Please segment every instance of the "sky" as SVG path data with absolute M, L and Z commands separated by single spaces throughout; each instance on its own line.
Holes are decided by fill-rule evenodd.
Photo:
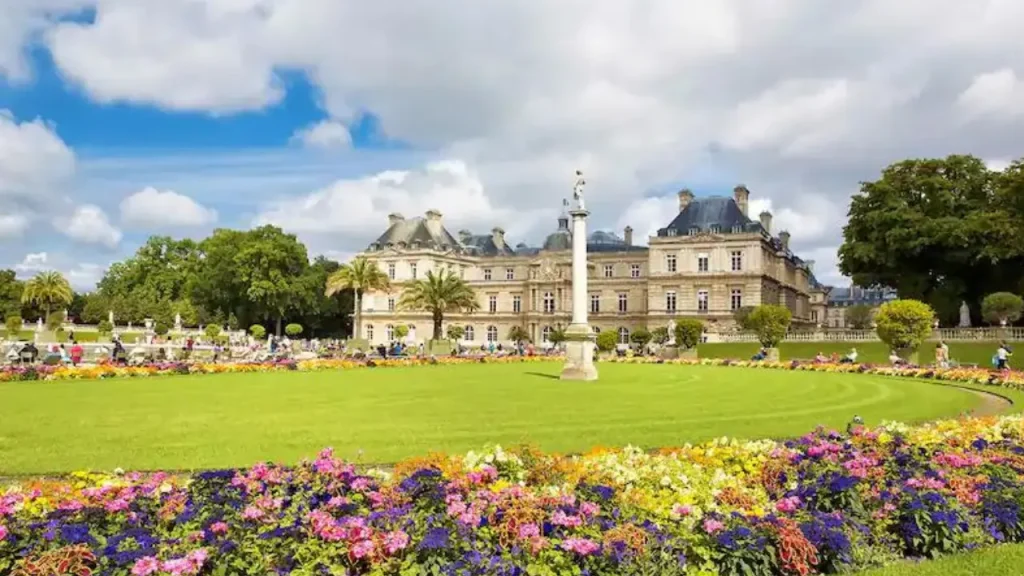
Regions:
M 510 0 L 358 1 L 342 0 L 3 0 L 0 15 L 0 264 L 26 276 L 45 269 L 59 269 L 81 291 L 92 287 L 109 264 L 130 255 L 152 234 L 202 238 L 216 228 L 274 224 L 298 235 L 312 252 L 343 260 L 360 251 L 385 229 L 389 212 L 413 216 L 438 208 L 450 230 L 504 228 L 511 243 L 538 244 L 555 226 L 562 198 L 570 195 L 576 168 L 586 173 L 591 228 L 621 232 L 629 224 L 639 242 L 672 219 L 677 209 L 676 192 L 685 186 L 699 196 L 728 193 L 741 182 L 751 190 L 751 214 L 771 210 L 774 229 L 791 231 L 791 245 L 825 283 L 845 285 L 835 262 L 850 197 L 891 161 L 969 152 L 998 168 L 1024 153 L 1024 3 L 1017 0 L 855 0 L 839 3 L 810 0 Z

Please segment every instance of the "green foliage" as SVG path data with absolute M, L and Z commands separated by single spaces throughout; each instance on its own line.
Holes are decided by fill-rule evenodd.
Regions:
M 227 323 L 228 329 L 233 331 L 238 330 L 239 324 L 238 318 L 236 317 L 234 313 L 230 313 L 227 319 Z
M 108 298 L 102 294 L 98 293 L 92 293 L 85 295 L 85 299 L 80 317 L 82 322 L 88 324 L 96 324 L 107 319 L 111 308 L 111 304 Z
M 427 312 L 431 315 L 433 327 L 432 339 L 441 339 L 444 315 L 448 313 L 471 313 L 479 309 L 479 304 L 475 290 L 452 271 L 435 273 L 434 271 L 428 271 L 423 279 L 415 281 L 407 285 L 398 303 L 400 309 Z
M 752 330 L 748 322 L 749 315 L 753 311 L 754 307 L 752 306 L 744 306 L 733 311 L 733 317 L 738 327 L 742 330 Z
M 691 318 L 683 318 L 676 321 L 674 332 L 675 342 L 677 347 L 683 349 L 690 349 L 695 347 L 700 343 L 704 328 L 703 324 L 700 320 Z
M 847 308 L 845 312 L 845 320 L 848 325 L 855 329 L 861 330 L 869 328 L 871 325 L 874 312 L 873 308 L 869 305 L 865 304 L 857 304 Z
M 51 271 L 41 272 L 25 283 L 21 298 L 23 303 L 33 304 L 42 308 L 45 313 L 45 317 L 49 319 L 50 314 L 54 309 L 63 307 L 71 303 L 74 294 L 69 283 L 59 272 Z
M 640 327 L 634 330 L 630 335 L 631 342 L 642 348 L 646 347 L 652 339 L 652 334 L 645 328 Z
M 204 333 L 207 338 L 212 341 L 218 338 L 221 334 L 222 330 L 220 325 L 216 324 L 208 324 L 204 329 Z
M 446 335 L 449 340 L 455 341 L 460 340 L 464 337 L 465 331 L 464 327 L 460 325 L 451 324 L 446 329 Z
M 508 339 L 516 343 L 528 342 L 530 338 L 529 334 L 525 327 L 519 325 L 515 325 L 510 328 L 508 335 Z
M 153 329 L 154 333 L 160 336 L 165 336 L 169 331 L 171 327 L 166 321 L 162 320 L 156 320 L 153 325 Z
M 396 340 L 404 340 L 408 336 L 409 332 L 408 326 L 404 325 L 398 325 L 394 327 L 394 335 Z
M 554 328 L 550 331 L 548 339 L 550 343 L 557 345 L 560 344 L 566 340 L 564 329 L 560 328 Z
M 615 349 L 618 342 L 618 336 L 617 332 L 610 330 L 606 330 L 599 333 L 596 338 L 596 345 L 599 351 L 604 352 L 609 352 Z
M 6 317 L 10 313 L 19 314 L 22 304 L 22 295 L 24 284 L 16 278 L 15 270 L 5 269 L 0 271 L 0 313 Z
M 65 318 L 63 311 L 57 311 L 50 313 L 46 318 L 45 323 L 47 330 L 54 331 L 58 329 L 63 325 Z
M 97 329 L 99 333 L 108 335 L 112 333 L 114 328 L 112 324 L 108 320 L 104 319 L 97 323 Z
M 898 351 L 916 350 L 924 340 L 931 335 L 935 314 L 933 309 L 927 304 L 917 300 L 903 299 L 885 303 L 879 309 L 875 315 L 876 330 L 880 340 L 885 343 L 891 348 Z
M 298 336 L 303 333 L 303 326 L 299 324 L 295 323 L 290 323 L 285 326 L 285 333 L 289 336 L 293 338 Z
M 361 308 L 360 303 L 364 293 L 370 291 L 387 291 L 390 287 L 389 277 L 374 263 L 363 257 L 357 257 L 350 262 L 342 265 L 328 276 L 324 292 L 329 298 L 347 291 L 352 293 L 353 297 L 354 320 L 352 334 L 360 335 L 361 315 Z M 439 335 L 435 334 L 433 339 L 439 339 Z
M 659 345 L 665 344 L 669 339 L 668 328 L 665 326 L 658 326 L 650 330 L 651 337 L 654 342 Z
M 263 326 L 258 324 L 255 324 L 249 327 L 249 332 L 252 337 L 258 340 L 263 340 L 266 336 L 266 330 Z
M 1020 319 L 1024 305 L 1024 300 L 1019 296 L 1015 294 L 1007 292 L 996 292 L 985 297 L 982 303 L 982 315 L 985 321 L 995 324 L 1002 324 L 1011 323 Z
M 785 337 L 792 318 L 791 312 L 784 306 L 767 304 L 756 306 L 746 318 L 751 330 L 757 333 L 758 339 L 762 346 L 769 348 L 775 348 Z
M 16 314 L 8 314 L 4 321 L 6 330 L 9 337 L 17 335 L 21 330 L 23 325 L 23 320 L 21 316 Z

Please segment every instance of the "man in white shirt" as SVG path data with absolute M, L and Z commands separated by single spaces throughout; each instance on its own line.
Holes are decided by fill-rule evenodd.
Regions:
M 996 368 L 999 370 L 1009 370 L 1008 357 L 1012 355 L 1006 343 L 1001 341 L 996 353 Z

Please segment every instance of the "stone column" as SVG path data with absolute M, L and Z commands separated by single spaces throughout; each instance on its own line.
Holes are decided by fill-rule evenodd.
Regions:
M 570 212 L 572 219 L 572 321 L 565 333 L 566 361 L 561 374 L 561 379 L 590 381 L 598 379 L 598 373 L 593 361 L 595 346 L 595 336 L 588 323 L 587 314 L 587 243 L 586 219 L 590 212 L 583 210 L 575 210 Z

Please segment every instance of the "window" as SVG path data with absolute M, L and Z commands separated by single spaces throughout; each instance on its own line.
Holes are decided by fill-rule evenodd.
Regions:
M 417 264 L 415 263 L 411 263 L 410 266 L 410 276 L 413 280 L 417 279 Z
M 507 268 L 506 271 L 506 275 L 505 273 L 506 280 L 514 280 L 515 276 L 513 268 Z
M 496 326 L 491 325 L 486 328 L 486 337 L 488 342 L 498 342 L 498 330 Z
M 460 279 L 465 279 L 465 268 L 461 266 L 459 268 L 459 275 Z
M 488 309 L 491 314 L 497 312 L 497 295 L 490 295 L 488 298 Z
M 600 313 L 600 296 L 596 294 L 592 294 L 590 297 L 590 313 Z
M 387 299 L 387 303 L 388 311 L 395 311 L 396 306 L 396 302 L 394 297 L 390 297 Z
M 618 330 L 618 344 L 629 344 L 630 333 L 628 329 L 624 327 L 620 327 Z
M 372 341 L 374 337 L 374 328 L 372 324 L 368 324 L 366 327 L 366 336 L 367 340 Z
M 699 312 L 708 312 L 709 297 L 707 289 L 703 289 L 697 291 L 697 307 Z
M 621 314 L 627 312 L 628 306 L 628 293 L 618 293 L 618 310 Z
M 389 324 L 385 326 L 385 332 L 386 339 L 389 343 L 394 340 L 394 325 Z
M 521 309 L 522 297 L 519 295 L 514 295 L 512 304 L 514 313 L 520 313 Z
M 730 252 L 731 268 L 732 271 L 742 271 L 742 251 L 738 250 L 735 250 Z
M 484 278 L 485 281 L 490 281 L 492 278 L 491 269 L 487 268 L 483 270 Z
M 464 339 L 467 341 L 473 341 L 475 338 L 475 333 L 473 325 L 466 325 L 464 331 Z
M 609 278 L 613 277 L 613 265 L 609 264 L 605 264 L 603 268 L 604 276 L 605 278 Z
M 543 307 L 544 313 L 553 313 L 555 310 L 555 301 L 553 293 L 549 292 L 545 292 L 543 296 Z
M 730 298 L 730 302 L 731 310 L 735 311 L 743 307 L 742 300 L 742 290 L 735 288 L 731 290 Z
M 673 273 L 677 271 L 677 262 L 676 255 L 672 254 L 668 254 L 666 257 L 666 268 L 667 272 Z
M 630 274 L 632 278 L 641 278 L 641 268 L 639 264 L 632 264 L 630 268 Z
M 709 269 L 709 258 L 707 253 L 703 253 L 697 255 L 697 266 L 698 272 L 707 272 Z
M 598 334 L 600 334 L 601 331 L 599 326 L 594 325 L 593 327 L 592 325 L 592 330 L 595 335 Z
M 812 309 L 811 314 L 811 319 L 814 323 L 818 321 L 818 311 Z
M 396 277 L 396 267 L 394 263 L 389 263 L 387 267 L 387 273 L 390 280 L 394 280 Z
M 665 299 L 666 311 L 670 312 L 675 312 L 677 308 L 676 291 L 667 291 L 665 294 Z
M 550 337 L 553 329 L 549 326 L 545 326 L 542 330 L 542 339 L 541 337 L 542 342 L 550 342 Z

